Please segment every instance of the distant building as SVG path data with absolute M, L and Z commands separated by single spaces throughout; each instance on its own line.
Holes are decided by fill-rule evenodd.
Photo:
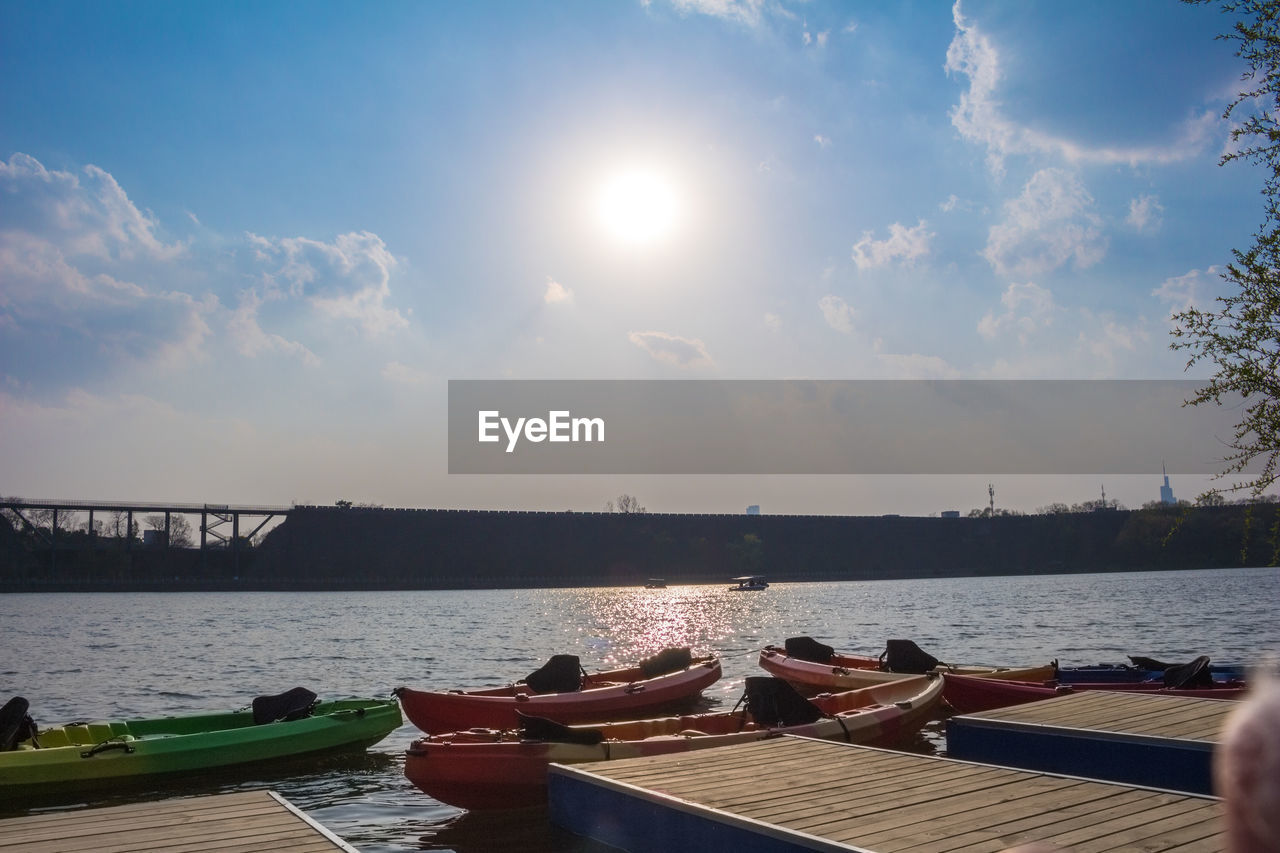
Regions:
M 945 510 L 940 513 L 942 518 L 960 518 L 960 510 Z
M 760 515 L 760 505 L 749 505 L 746 509 L 746 514 L 751 515 Z
M 1163 478 L 1164 482 L 1160 489 L 1160 501 L 1165 504 L 1172 504 L 1176 503 L 1165 467 L 1162 462 Z

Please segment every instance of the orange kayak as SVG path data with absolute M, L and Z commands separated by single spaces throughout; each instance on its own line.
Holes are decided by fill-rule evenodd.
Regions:
M 477 727 L 499 729 L 516 727 L 519 723 L 517 713 L 547 718 L 562 723 L 593 722 L 634 718 L 692 704 L 704 688 L 721 679 L 721 663 L 715 656 L 693 657 L 686 654 L 683 659 L 674 659 L 680 666 L 664 672 L 640 665 L 622 669 L 584 674 L 579 681 L 577 688 L 558 691 L 539 690 L 526 681 L 499 687 L 470 691 L 423 691 L 401 686 L 395 690 L 405 714 L 418 728 L 430 734 L 453 732 Z

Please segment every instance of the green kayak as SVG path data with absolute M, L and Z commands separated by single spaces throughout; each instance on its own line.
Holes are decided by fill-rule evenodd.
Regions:
M 404 722 L 395 699 L 347 699 L 315 703 L 313 694 L 303 691 L 312 698 L 302 708 L 270 703 L 284 697 L 259 697 L 252 710 L 135 720 L 78 722 L 35 731 L 25 730 L 0 755 L 0 794 L 66 788 L 91 788 L 101 784 L 159 774 L 224 767 L 340 749 L 365 749 L 386 737 Z

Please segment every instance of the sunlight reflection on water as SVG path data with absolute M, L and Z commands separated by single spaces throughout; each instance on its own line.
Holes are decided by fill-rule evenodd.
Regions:
M 1273 604 L 1280 599 L 1280 572 L 1275 569 L 814 584 L 776 584 L 762 593 L 731 593 L 725 585 L 581 589 L 405 592 L 10 595 L 0 597 L 5 654 L 0 662 L 0 691 L 27 697 L 38 723 L 50 724 L 78 717 L 147 716 L 244 707 L 256 695 L 306 685 L 323 696 L 386 695 L 397 685 L 442 689 L 490 686 L 521 678 L 555 653 L 577 653 L 588 670 L 615 668 L 674 645 L 722 655 L 725 677 L 706 691 L 708 706 L 732 706 L 741 694 L 744 677 L 760 673 L 755 661 L 760 646 L 805 633 L 845 651 L 878 654 L 890 637 L 908 637 L 944 660 L 967 663 L 1038 664 L 1059 657 L 1065 665 L 1121 660 L 1130 653 L 1184 660 L 1202 652 L 1223 663 L 1255 659 L 1261 650 L 1280 651 L 1280 627 Z M 451 848 L 462 853 L 591 849 L 549 826 L 543 814 L 471 816 L 420 794 L 402 775 L 402 754 L 417 730 L 407 724 L 365 755 L 333 757 L 138 786 L 95 799 L 95 805 L 268 786 L 278 791 L 365 853 Z M 81 797 L 37 803 L 0 805 L 0 814 L 88 805 Z M 908 746 L 926 753 L 942 747 L 942 725 L 936 722 Z

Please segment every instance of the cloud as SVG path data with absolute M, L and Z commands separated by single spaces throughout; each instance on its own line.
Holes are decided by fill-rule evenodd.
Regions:
M 267 298 L 301 297 L 322 314 L 333 319 L 351 319 L 367 335 L 377 337 L 407 326 L 409 321 L 396 309 L 387 307 L 385 303 L 390 294 L 389 281 L 397 262 L 378 235 L 368 232 L 352 232 L 338 236 L 332 244 L 303 237 L 287 238 L 266 238 L 251 233 L 247 235 L 258 259 L 266 268 L 263 278 Z
M 826 149 L 832 145 L 832 139 L 821 134 L 816 134 L 813 138 L 815 143 L 817 143 L 820 148 Z
M 713 362 L 703 342 L 698 339 L 688 339 L 660 331 L 633 332 L 628 335 L 629 341 L 642 349 L 657 361 L 684 369 L 699 366 L 711 366 Z
M 930 251 L 930 242 L 936 235 L 927 230 L 927 222 L 921 218 L 915 227 L 909 229 L 897 222 L 889 226 L 890 235 L 888 239 L 881 241 L 872 240 L 872 231 L 864 232 L 861 240 L 853 246 L 852 258 L 859 269 L 880 267 L 899 259 L 907 265 L 913 265 L 916 259 L 928 255 Z
M 571 302 L 573 298 L 573 292 L 549 276 L 547 276 L 546 285 L 543 297 L 545 304 L 556 304 L 560 303 Z
M 818 305 L 826 322 L 831 328 L 844 334 L 853 334 L 853 324 L 854 310 L 839 296 L 828 294 L 819 300 Z
M 782 318 L 778 315 L 767 311 L 763 316 L 763 320 L 765 327 L 771 331 L 776 331 L 782 326 Z
M 1167 304 L 1170 313 L 1182 312 L 1192 308 L 1203 308 L 1213 301 L 1213 295 L 1221 280 L 1222 270 L 1219 266 L 1210 266 L 1206 271 L 1192 270 L 1180 276 L 1170 277 L 1151 293 Z
M 1114 373 L 1116 357 L 1119 351 L 1131 353 L 1147 349 L 1150 341 L 1145 319 L 1140 318 L 1128 324 L 1119 321 L 1109 313 L 1095 314 L 1087 309 L 1081 309 L 1082 325 L 1086 326 L 1077 333 L 1076 349 L 1083 356 L 1092 356 L 1102 376 Z
M 760 26 L 763 22 L 766 5 L 765 0 L 672 0 L 672 5 L 683 14 L 696 13 L 724 19 L 753 28 Z
M 1101 261 L 1108 243 L 1100 232 L 1101 220 L 1092 211 L 1093 199 L 1076 177 L 1061 169 L 1051 168 L 1038 171 L 1026 184 L 1020 197 L 1004 203 L 1005 220 L 990 229 L 987 245 L 982 254 L 1001 276 L 1035 276 L 1051 271 L 1070 261 L 1080 270 Z
M 237 351 L 248 357 L 255 357 L 266 352 L 277 352 L 298 358 L 305 364 L 313 366 L 321 361 L 311 350 L 301 343 L 289 340 L 277 334 L 265 332 L 258 323 L 258 310 L 262 302 L 257 293 L 251 290 L 242 293 L 238 307 L 227 320 L 227 331 Z
M 167 240 L 158 221 L 135 206 L 113 176 L 92 165 L 76 173 L 48 169 L 28 154 L 15 154 L 0 169 L 0 330 L 0 362 L 21 387 L 37 389 L 45 396 L 73 384 L 94 383 L 101 388 L 113 378 L 137 381 L 146 375 L 174 371 L 215 357 L 279 355 L 315 365 L 320 358 L 301 338 L 324 335 L 329 320 L 348 321 L 372 337 L 405 326 L 408 320 L 388 305 L 390 278 L 398 263 L 379 237 L 366 231 L 343 234 L 330 243 L 301 237 L 270 239 L 250 234 L 228 240 L 211 234 L 208 245 Z M 290 328 L 288 338 L 269 327 Z
M 1171 163 L 1185 160 L 1203 151 L 1221 122 L 1215 111 L 1205 111 L 1186 120 L 1173 140 L 1163 144 L 1133 147 L 1113 146 L 1092 146 L 1029 128 L 1004 114 L 998 96 L 1002 73 L 999 51 L 987 35 L 961 13 L 961 2 L 956 0 L 952 10 L 956 33 L 948 48 L 944 70 L 968 78 L 970 84 L 950 113 L 953 125 L 964 139 L 986 146 L 988 166 L 994 174 L 1003 174 L 1005 157 L 1012 155 L 1054 155 L 1073 163 L 1145 165 Z
M 1029 282 L 1024 284 L 1011 283 L 1000 298 L 1004 311 L 998 315 L 989 310 L 978 323 L 977 330 L 982 337 L 991 340 L 1011 332 L 1015 334 L 1020 344 L 1026 344 L 1030 337 L 1039 330 L 1052 325 L 1055 315 L 1061 310 L 1054 302 L 1051 291 Z
M 46 169 L 38 160 L 24 153 L 14 153 L 7 162 L 0 161 L 0 182 L 6 203 L 0 207 L 0 230 L 6 233 L 20 232 L 41 238 L 56 246 L 69 257 L 86 256 L 101 259 L 129 260 L 141 256 L 163 260 L 180 256 L 186 248 L 181 242 L 167 243 L 158 237 L 156 220 L 136 208 L 112 175 L 90 164 L 83 169 L 84 180 L 69 172 Z
M 884 344 L 882 339 L 878 338 L 873 341 L 873 350 L 878 361 L 890 369 L 894 377 L 909 379 L 955 379 L 962 375 L 943 358 L 917 353 L 904 354 L 883 352 Z
M 1130 200 L 1129 213 L 1126 219 L 1126 223 L 1132 226 L 1138 231 L 1144 233 L 1152 233 L 1159 230 L 1162 224 L 1162 216 L 1164 209 L 1156 196 L 1145 194 Z
M 385 364 L 381 372 L 382 377 L 391 383 L 406 385 L 423 385 L 432 377 L 426 372 L 409 366 L 397 361 L 392 361 Z

